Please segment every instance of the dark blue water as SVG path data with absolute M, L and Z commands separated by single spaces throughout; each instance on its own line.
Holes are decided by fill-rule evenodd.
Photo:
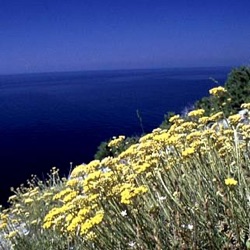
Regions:
M 136 110 L 140 112 L 145 130 L 149 132 L 161 123 L 165 114 L 169 111 L 181 112 L 186 106 L 190 106 L 197 100 L 207 94 L 209 89 L 217 85 L 210 77 L 214 78 L 223 84 L 230 69 L 226 68 L 197 68 L 194 69 L 131 70 L 125 71 L 95 71 L 89 72 L 55 73 L 0 76 L 0 164 L 1 168 L 0 193 L 0 201 L 4 202 L 9 194 L 9 188 L 24 183 L 31 174 L 36 174 L 42 178 L 48 172 L 51 167 L 56 166 L 60 168 L 62 173 L 67 176 L 71 161 L 74 165 L 90 161 L 101 141 L 106 140 L 115 135 L 138 135 L 142 133 Z

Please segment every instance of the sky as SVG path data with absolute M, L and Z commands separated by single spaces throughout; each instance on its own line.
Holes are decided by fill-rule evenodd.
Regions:
M 250 65 L 250 0 L 244 0 L 164 0 L 49 0 L 0 0 L 0 74 L 30 73 L 39 72 L 70 71 L 151 68 L 180 67 L 232 66 Z

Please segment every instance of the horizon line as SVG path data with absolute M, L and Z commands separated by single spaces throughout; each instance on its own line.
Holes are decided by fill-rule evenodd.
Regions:
M 101 72 L 106 71 L 104 72 L 119 71 L 133 71 L 152 70 L 162 70 L 173 69 L 171 70 L 178 69 L 196 69 L 215 68 L 230 68 L 241 67 L 245 65 L 237 65 L 239 66 L 233 65 L 218 65 L 216 66 L 184 66 L 176 67 L 178 66 L 170 67 L 150 67 L 152 68 L 147 67 L 139 68 L 133 68 L 125 69 L 127 68 L 107 69 L 94 69 L 74 70 L 66 70 L 46 71 L 37 71 L 33 72 L 13 73 L 0 73 L 0 76 L 6 76 L 25 75 L 29 75 L 48 74 L 72 73 L 91 72 Z

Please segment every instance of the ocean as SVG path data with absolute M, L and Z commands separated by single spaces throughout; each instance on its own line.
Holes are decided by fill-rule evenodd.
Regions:
M 211 68 L 187 68 L 165 69 L 137 70 L 93 71 L 77 72 L 6 75 L 0 76 L 0 165 L 1 169 L 0 182 L 0 203 L 5 203 L 10 193 L 10 187 L 18 187 L 21 183 L 25 183 L 32 173 L 38 175 L 41 179 L 46 178 L 48 172 L 54 166 L 60 168 L 61 175 L 68 176 L 71 161 L 73 166 L 91 161 L 100 142 L 107 140 L 113 136 L 124 135 L 128 136 L 141 134 L 142 132 L 137 112 L 140 114 L 145 132 L 149 132 L 160 125 L 168 111 L 180 113 L 191 107 L 195 101 L 208 94 L 208 90 L 213 87 L 224 84 L 230 69 L 225 67 Z

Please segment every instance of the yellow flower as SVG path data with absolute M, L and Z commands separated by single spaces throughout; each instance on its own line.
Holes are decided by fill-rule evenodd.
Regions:
M 234 114 L 236 115 L 232 115 L 228 117 L 228 121 L 229 120 L 231 124 L 235 125 L 240 121 L 241 117 L 239 114 Z
M 90 212 L 90 208 L 82 208 L 78 213 L 79 218 L 83 218 Z
M 92 224 L 95 225 L 99 224 L 103 219 L 104 215 L 104 213 L 101 209 L 101 211 L 98 211 L 94 217 L 92 218 L 91 219 Z
M 3 220 L 7 220 L 9 217 L 10 216 L 6 214 L 2 214 L 1 212 L 0 217 L 0 219 Z
M 188 117 L 198 117 L 196 118 L 202 117 L 205 112 L 205 110 L 203 109 L 199 109 L 191 111 L 188 113 Z
M 218 87 L 216 87 L 209 90 L 209 93 L 214 96 L 218 97 L 222 95 L 228 91 L 224 88 L 220 86 Z
M 4 223 L 0 224 L 0 230 L 1 230 L 7 227 L 7 223 Z
M 61 199 L 67 195 L 72 192 L 72 189 L 68 187 L 67 188 L 63 190 L 56 194 L 53 198 L 53 200 L 57 200 Z
M 194 154 L 195 153 L 195 149 L 193 148 L 188 148 L 182 152 L 182 156 L 184 157 L 188 157 Z
M 196 123 L 192 122 L 184 122 L 181 126 L 186 130 L 189 132 L 189 131 L 193 129 L 198 125 Z
M 37 195 L 39 192 L 39 188 L 34 188 L 36 189 L 31 190 L 29 194 L 29 198 L 30 197 Z
M 243 103 L 241 106 L 241 108 L 248 109 L 250 109 L 250 103 Z
M 151 167 L 151 164 L 145 162 L 141 164 L 139 164 L 134 166 L 133 168 L 137 174 L 144 172 L 149 168 Z M 136 177 L 135 175 L 134 177 Z
M 81 164 L 83 165 L 76 166 L 73 170 L 70 175 L 70 178 L 79 177 L 84 175 L 85 173 L 85 166 L 87 165 Z
M 219 112 L 211 116 L 209 120 L 212 121 L 218 121 L 218 120 L 223 118 L 224 117 L 223 112 Z
M 9 197 L 8 201 L 10 202 L 18 198 L 17 197 L 16 195 L 13 195 Z
M 114 138 L 113 140 L 109 142 L 108 147 L 111 147 L 109 148 L 114 147 L 118 147 L 123 140 L 124 142 L 125 136 L 119 136 L 118 138 Z
M 31 225 L 38 224 L 38 220 L 32 220 L 34 221 L 31 221 L 30 225 L 31 223 Z
M 65 220 L 67 224 L 68 225 L 72 220 L 74 218 L 72 214 L 68 214 L 65 219 Z
M 53 196 L 53 193 L 49 192 L 45 192 L 42 197 L 45 198 Z
M 64 209 L 62 208 L 53 208 L 53 209 L 48 212 L 50 213 L 47 213 L 44 219 L 44 221 L 43 228 L 46 229 L 50 228 L 53 224 L 53 222 L 54 218 L 60 215 L 60 213 L 65 213 Z
M 34 200 L 30 198 L 28 198 L 24 200 L 25 205 L 26 204 L 29 204 L 33 202 Z
M 200 138 L 202 134 L 201 133 L 200 131 L 194 131 L 196 132 L 191 132 L 191 133 L 187 135 L 187 138 L 186 136 L 187 141 L 192 141 L 192 140 Z
M 121 194 L 121 203 L 126 204 L 131 204 L 132 200 L 132 198 L 137 196 L 137 195 L 146 193 L 148 190 L 145 186 L 141 186 L 136 188 L 134 187 L 129 187 L 122 191 Z
M 77 196 L 77 192 L 72 190 L 71 192 L 64 196 L 64 198 L 62 200 L 66 203 L 71 201 Z
M 42 227 L 45 229 L 47 229 L 51 228 L 52 224 L 52 221 L 46 221 L 43 225 Z
M 176 115 L 172 116 L 169 120 L 170 123 L 174 123 L 176 121 L 180 118 L 180 115 Z
M 225 184 L 228 186 L 233 186 L 237 185 L 238 182 L 233 178 L 229 178 L 225 179 Z
M 147 134 L 143 136 L 139 139 L 139 142 L 142 143 L 148 140 L 152 139 L 153 135 L 154 134 L 151 133 Z
M 85 234 L 89 233 L 89 230 L 96 225 L 100 224 L 102 222 L 104 215 L 104 211 L 102 210 L 98 211 L 97 211 L 94 217 L 91 218 L 84 221 L 84 223 L 82 223 L 83 221 L 81 222 L 80 229 L 80 233 L 81 235 L 85 235 Z
M 207 124 L 208 120 L 209 122 L 209 117 L 203 117 L 199 118 L 198 122 L 202 124 Z
M 18 233 L 18 231 L 14 230 L 16 231 L 11 231 L 7 236 L 8 239 L 11 239 L 15 237 Z
M 81 218 L 77 216 L 78 217 L 74 217 L 71 222 L 67 228 L 68 233 L 69 232 L 73 232 L 76 231 L 76 230 L 80 224 L 81 224 L 82 220 Z
M 85 188 L 90 188 L 86 186 L 90 186 L 91 188 L 91 185 L 95 186 L 95 182 L 100 179 L 101 175 L 103 174 L 102 171 L 98 171 L 100 170 L 93 172 L 88 175 L 84 181 L 84 189 L 86 191 L 88 190 L 86 189 Z
M 157 128 L 152 131 L 153 134 L 157 134 L 163 130 L 161 128 Z

